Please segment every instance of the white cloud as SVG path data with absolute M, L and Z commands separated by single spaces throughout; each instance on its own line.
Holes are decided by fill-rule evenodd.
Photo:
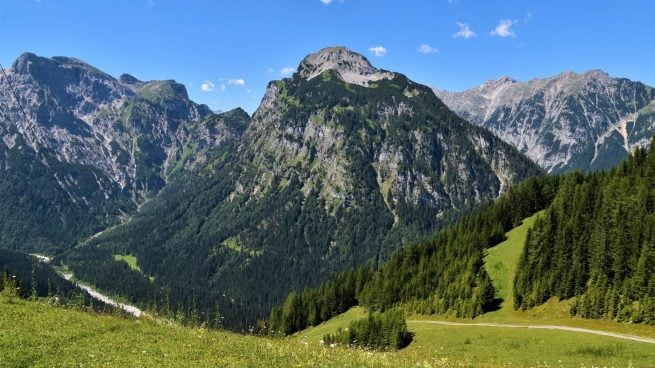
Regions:
M 457 26 L 459 27 L 459 31 L 452 36 L 455 38 L 461 38 L 468 39 L 472 38 L 476 36 L 475 32 L 473 31 L 467 23 L 463 23 L 457 22 Z
M 296 72 L 296 68 L 290 67 L 287 66 L 280 69 L 280 74 L 283 76 L 289 76 Z
M 320 0 L 324 5 L 328 5 L 332 3 L 332 0 Z
M 219 90 L 223 92 L 227 89 L 226 85 L 225 84 L 222 84 L 219 86 Z
M 496 28 L 490 32 L 490 35 L 494 36 L 498 36 L 503 38 L 510 37 L 514 37 L 516 36 L 514 32 L 511 28 L 516 22 L 508 19 L 505 19 L 500 21 L 500 22 Z
M 437 48 L 435 48 L 427 44 L 421 44 L 418 49 L 417 51 L 422 54 L 427 54 L 438 53 L 441 51 Z
M 213 83 L 207 80 L 205 80 L 201 85 L 201 87 L 200 87 L 203 92 L 209 92 L 213 91 L 215 86 L 214 85 Z
M 386 55 L 387 51 L 387 50 L 385 47 L 381 46 L 373 46 L 375 47 L 370 47 L 369 50 L 371 52 L 376 56 L 379 57 Z
M 227 81 L 227 84 L 230 85 L 241 86 L 245 86 L 246 83 L 244 79 L 231 79 Z
M 269 68 L 267 71 L 268 74 L 274 73 L 275 71 L 275 69 L 273 68 Z

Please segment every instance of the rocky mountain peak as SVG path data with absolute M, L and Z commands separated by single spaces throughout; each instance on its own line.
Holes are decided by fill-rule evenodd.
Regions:
M 144 99 L 154 101 L 181 100 L 189 100 L 188 94 L 185 86 L 173 80 L 164 80 L 160 81 L 152 81 L 148 82 L 138 91 L 137 96 Z
M 50 58 L 39 56 L 29 52 L 25 52 L 16 59 L 12 65 L 12 71 L 16 73 L 26 75 L 26 74 L 39 75 L 46 73 L 51 73 L 57 68 L 70 70 L 77 69 L 84 70 L 95 73 L 101 73 L 101 72 L 87 63 L 79 59 L 70 57 L 56 56 Z
M 135 77 L 129 74 L 125 73 L 119 77 L 119 81 L 124 84 L 129 85 L 136 85 L 142 83 L 142 82 Z
M 613 79 L 608 73 L 602 70 L 598 69 L 593 69 L 583 73 L 579 73 L 572 71 L 566 71 L 552 78 L 553 81 L 555 81 L 573 84 L 579 84 L 580 82 L 587 83 L 594 81 L 605 81 Z
M 484 83 L 479 87 L 480 91 L 491 91 L 496 90 L 503 87 L 517 83 L 516 79 L 506 76 L 501 77 L 495 80 L 489 80 Z
M 596 78 L 608 78 L 610 77 L 608 73 L 600 69 L 593 69 L 584 73 L 585 76 Z
M 362 55 L 352 51 L 344 47 L 328 47 L 309 55 L 303 59 L 299 66 L 298 71 L 299 75 L 308 80 L 320 75 L 324 72 L 330 70 L 336 71 L 345 82 L 364 86 L 368 86 L 368 82 L 384 79 L 389 79 L 393 78 L 393 73 L 380 70 L 376 68 Z
M 18 57 L 14 62 L 11 69 L 15 72 L 23 74 L 28 72 L 30 64 L 40 58 L 33 53 L 25 52 Z
M 11 69 L 15 73 L 23 75 L 31 74 L 34 72 L 44 68 L 49 68 L 56 67 L 60 63 L 53 58 L 48 58 L 39 56 L 29 52 L 25 52 L 18 57 L 14 62 Z

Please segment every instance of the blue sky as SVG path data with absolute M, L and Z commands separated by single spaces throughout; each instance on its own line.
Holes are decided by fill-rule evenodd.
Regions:
M 404 73 L 416 81 L 443 89 L 462 90 L 505 75 L 521 80 L 549 76 L 568 70 L 580 72 L 597 68 L 604 69 L 612 75 L 630 78 L 655 86 L 655 2 L 650 0 L 594 1 L 557 0 L 541 1 L 519 0 L 415 0 L 395 1 L 373 0 L 213 1 L 119 0 L 0 0 L 0 62 L 7 68 L 22 52 L 29 51 L 44 56 L 75 56 L 115 76 L 128 72 L 143 80 L 174 79 L 185 84 L 193 100 L 223 110 L 240 106 L 252 113 L 258 105 L 268 81 L 282 78 L 297 66 L 305 55 L 326 46 L 343 45 L 367 56 L 375 66 Z

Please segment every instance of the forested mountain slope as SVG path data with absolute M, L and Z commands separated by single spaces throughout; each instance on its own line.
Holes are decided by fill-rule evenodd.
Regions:
M 99 311 L 113 311 L 112 307 L 91 297 L 88 293 L 60 275 L 46 262 L 40 261 L 35 256 L 12 250 L 0 248 L 0 294 L 17 298 L 29 299 L 44 298 L 55 298 L 51 301 L 60 304 L 71 304 L 81 306 L 86 306 Z
M 0 244 L 5 247 L 34 251 L 39 250 L 54 254 L 68 248 L 81 238 L 94 233 L 114 222 L 121 216 L 135 212 L 137 205 L 155 194 L 182 169 L 207 159 L 205 153 L 227 140 L 240 136 L 250 118 L 242 111 L 236 112 L 241 122 L 235 125 L 222 125 L 220 117 L 214 115 L 206 106 L 196 104 L 189 100 L 185 87 L 173 81 L 158 81 L 142 82 L 126 73 L 117 79 L 78 59 L 63 57 L 46 58 L 25 52 L 0 78 L 0 202 Z
M 554 296 L 564 299 L 577 297 L 571 313 L 587 318 L 603 318 L 655 324 L 655 140 L 649 153 L 640 148 L 628 159 L 609 172 L 584 175 L 578 174 L 567 176 L 560 182 L 560 189 L 551 207 L 535 223 L 527 237 L 525 250 L 519 262 L 514 290 L 515 306 L 525 309 L 542 303 Z
M 363 267 L 347 271 L 317 288 L 290 293 L 281 307 L 273 309 L 269 320 L 271 333 L 286 335 L 318 324 L 344 312 L 354 305 L 361 305 L 378 311 L 398 306 L 410 312 L 472 318 L 498 309 L 503 299 L 495 299 L 495 295 L 514 299 L 503 305 L 525 310 L 540 305 L 554 297 L 564 300 L 573 298 L 570 315 L 588 318 L 604 318 L 624 322 L 654 324 L 655 320 L 655 152 L 655 138 L 648 153 L 640 147 L 626 160 L 611 171 L 586 174 L 579 173 L 530 179 L 517 186 L 488 207 L 470 215 L 439 232 L 433 240 L 415 245 L 394 253 L 390 260 L 377 269 Z M 526 234 L 520 258 L 505 254 L 501 263 L 510 259 L 517 260 L 514 280 L 496 280 L 504 286 L 502 293 L 497 293 L 485 268 L 485 251 L 503 241 L 505 233 L 542 209 L 540 214 L 530 219 L 532 227 L 522 229 Z M 505 271 L 493 270 L 496 276 L 512 277 L 514 266 L 505 265 Z M 507 282 L 513 282 L 513 288 L 507 288 Z
M 642 83 L 622 78 L 615 78 L 600 70 L 594 70 L 581 74 L 567 72 L 548 78 L 519 82 L 507 77 L 485 83 L 477 87 L 461 92 L 435 90 L 436 95 L 461 116 L 475 124 L 486 127 L 528 156 L 549 172 L 560 173 L 578 169 L 589 171 L 612 168 L 623 160 L 637 147 L 646 147 L 655 133 L 655 89 Z
M 496 309 L 502 301 L 495 298 L 494 288 L 484 265 L 485 250 L 504 241 L 504 234 L 521 223 L 523 219 L 549 206 L 558 189 L 560 179 L 556 176 L 529 179 L 512 189 L 495 202 L 451 225 L 442 230 L 429 241 L 418 243 L 394 253 L 388 261 L 376 269 L 363 267 L 346 271 L 317 288 L 290 293 L 281 307 L 273 309 L 270 318 L 270 332 L 274 334 L 289 334 L 320 323 L 344 312 L 354 305 L 361 305 L 374 310 L 385 310 L 399 305 L 408 312 L 423 314 L 435 314 L 472 318 Z
M 263 316 L 291 290 L 317 284 L 340 271 L 362 264 L 379 264 L 402 245 L 426 235 L 470 209 L 496 198 L 513 184 L 542 172 L 536 165 L 490 133 L 459 118 L 436 98 L 429 88 L 413 82 L 401 74 L 375 69 L 364 57 L 343 48 L 327 48 L 303 59 L 294 77 L 270 83 L 261 104 L 240 141 L 228 145 L 205 164 L 167 187 L 127 224 L 102 234 L 66 257 L 65 261 L 81 276 L 104 288 L 114 287 L 111 253 L 131 253 L 137 256 L 143 275 L 131 275 L 133 282 L 148 287 L 147 275 L 155 278 L 150 292 L 128 293 L 137 301 L 160 304 L 169 297 L 175 309 L 188 310 L 194 303 L 210 315 L 217 309 L 236 311 L 229 319 L 233 324 Z

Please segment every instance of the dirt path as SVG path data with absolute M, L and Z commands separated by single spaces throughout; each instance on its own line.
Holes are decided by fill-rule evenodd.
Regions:
M 408 320 L 407 323 L 421 323 L 442 325 L 451 326 L 470 326 L 489 327 L 512 328 L 538 329 L 553 330 L 558 330 L 576 332 L 586 333 L 617 338 L 622 339 L 653 344 L 655 344 L 655 339 L 632 335 L 628 335 L 604 331 L 573 327 L 553 325 L 527 325 L 511 324 L 489 323 L 465 323 L 442 321 L 414 320 Z

